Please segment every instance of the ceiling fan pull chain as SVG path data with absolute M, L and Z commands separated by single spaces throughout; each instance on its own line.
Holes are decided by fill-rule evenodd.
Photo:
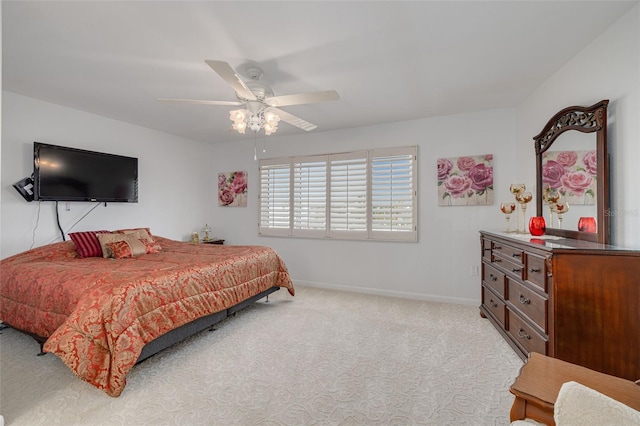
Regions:
M 257 148 L 256 137 L 257 133 L 254 132 L 254 161 L 257 161 Z

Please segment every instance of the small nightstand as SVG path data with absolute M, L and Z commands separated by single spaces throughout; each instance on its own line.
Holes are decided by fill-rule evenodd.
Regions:
M 204 240 L 200 241 L 200 243 L 205 244 L 210 244 L 223 245 L 225 240 L 223 239 L 214 239 L 216 238 L 205 241 Z

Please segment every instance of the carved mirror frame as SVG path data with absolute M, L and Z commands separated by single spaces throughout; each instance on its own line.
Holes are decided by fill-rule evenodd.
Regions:
M 542 167 L 543 155 L 560 135 L 568 131 L 578 131 L 584 133 L 595 133 L 596 141 L 597 171 L 596 180 L 596 215 L 597 229 L 596 233 L 590 233 L 572 230 L 547 227 L 545 234 L 609 244 L 610 235 L 609 220 L 609 202 L 608 181 L 609 171 L 607 147 L 607 112 L 608 100 L 603 100 L 589 107 L 572 106 L 561 110 L 550 119 L 539 134 L 534 137 L 536 157 L 536 216 L 542 216 L 544 204 L 543 199 L 543 171 Z

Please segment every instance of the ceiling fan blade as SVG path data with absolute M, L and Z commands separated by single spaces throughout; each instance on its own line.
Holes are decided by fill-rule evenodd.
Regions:
M 158 98 L 158 101 L 166 102 L 187 103 L 203 105 L 211 105 L 232 106 L 236 106 L 244 104 L 239 101 L 215 101 L 205 100 L 183 99 L 161 98 Z
M 269 108 L 269 110 L 273 112 L 279 116 L 282 121 L 286 122 L 291 125 L 299 128 L 306 131 L 310 131 L 316 129 L 318 126 L 302 119 L 294 115 L 280 109 L 276 108 Z
M 267 105 L 274 107 L 297 105 L 339 100 L 339 94 L 334 90 L 329 90 L 328 91 L 324 91 L 287 95 L 270 97 L 264 100 Z
M 212 60 L 205 60 L 206 63 L 236 91 L 238 95 L 248 100 L 256 100 L 255 96 L 236 72 L 227 62 Z

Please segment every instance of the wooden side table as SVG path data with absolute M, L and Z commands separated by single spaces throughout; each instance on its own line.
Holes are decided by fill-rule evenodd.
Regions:
M 636 410 L 640 410 L 640 386 L 632 381 L 612 376 L 534 352 L 532 352 L 526 363 L 522 368 L 518 377 L 510 388 L 510 392 L 516 396 L 510 412 L 510 421 L 521 420 L 527 418 L 555 426 L 554 417 L 554 405 L 561 387 L 565 382 L 574 381 L 595 390 L 616 400 Z

